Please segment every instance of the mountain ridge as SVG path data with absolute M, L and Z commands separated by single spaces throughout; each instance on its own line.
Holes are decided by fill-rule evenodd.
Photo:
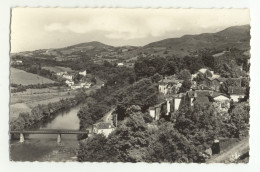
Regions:
M 46 49 L 31 51 L 32 52 L 41 52 L 53 55 L 69 55 L 74 54 L 78 52 L 82 53 L 97 54 L 101 54 L 108 51 L 117 51 L 118 54 L 124 49 L 129 49 L 130 51 L 123 53 L 133 52 L 131 56 L 135 56 L 139 53 L 147 52 L 147 53 L 163 55 L 164 54 L 168 55 L 172 55 L 183 56 L 190 55 L 191 52 L 195 52 L 202 49 L 217 49 L 222 50 L 228 48 L 237 48 L 243 50 L 250 50 L 250 25 L 241 25 L 239 26 L 232 26 L 215 33 L 204 33 L 192 35 L 184 35 L 180 37 L 173 38 L 169 38 L 149 43 L 143 46 L 128 46 L 130 45 L 122 46 L 114 46 L 108 45 L 98 41 L 85 42 L 68 46 L 67 47 L 50 49 Z M 29 51 L 25 51 L 21 53 L 28 52 Z

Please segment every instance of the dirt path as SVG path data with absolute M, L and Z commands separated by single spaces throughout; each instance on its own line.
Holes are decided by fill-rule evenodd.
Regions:
M 247 153 L 245 152 L 249 150 L 249 137 L 246 137 L 246 138 L 242 140 L 236 144 L 230 149 L 218 155 L 211 158 L 206 162 L 209 163 L 221 163 L 229 161 L 232 159 L 237 159 L 240 155 L 241 157 L 241 153 Z
M 112 113 L 114 112 L 115 108 L 113 107 L 110 111 L 106 113 L 102 119 L 102 121 L 108 123 L 112 123 Z

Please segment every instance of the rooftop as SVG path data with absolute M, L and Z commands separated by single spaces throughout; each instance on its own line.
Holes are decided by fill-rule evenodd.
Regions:
M 230 87 L 232 86 L 228 87 L 228 93 L 231 95 L 237 94 L 242 95 L 240 94 L 245 94 L 246 90 L 245 88 L 241 87 Z
M 93 125 L 95 126 L 99 129 L 105 129 L 114 128 L 114 127 L 111 123 L 105 122 L 101 122 Z
M 209 97 L 205 96 L 201 97 L 196 97 L 193 102 L 202 103 L 210 103 Z

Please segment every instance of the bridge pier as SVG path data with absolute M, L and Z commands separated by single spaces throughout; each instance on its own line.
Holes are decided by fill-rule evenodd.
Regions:
M 23 133 L 20 133 L 20 141 L 18 142 L 23 143 L 24 141 L 24 137 Z
M 61 133 L 57 134 L 57 142 L 60 146 L 61 142 L 61 134 L 59 134 Z

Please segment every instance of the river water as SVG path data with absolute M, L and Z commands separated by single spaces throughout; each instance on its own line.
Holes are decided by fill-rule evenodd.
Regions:
M 71 134 L 61 134 L 61 145 L 57 144 L 57 134 L 31 134 L 25 137 L 25 143 L 19 143 L 19 140 L 10 140 L 10 159 L 16 161 L 72 161 L 76 160 L 76 150 L 78 147 L 77 135 Z M 77 107 L 72 108 L 68 111 L 57 114 L 53 120 L 44 123 L 37 129 L 62 129 L 75 130 L 79 130 L 80 125 L 80 121 L 77 115 L 78 110 L 79 112 L 80 106 L 75 106 Z

